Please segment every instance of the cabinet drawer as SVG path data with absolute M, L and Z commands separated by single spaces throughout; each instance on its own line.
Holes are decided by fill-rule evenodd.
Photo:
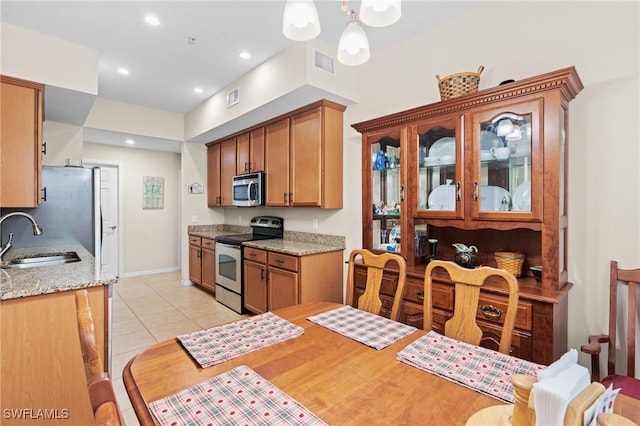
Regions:
M 192 245 L 201 246 L 201 237 L 193 236 L 189 236 L 189 244 Z
M 206 238 L 202 238 L 201 243 L 202 247 L 205 248 L 212 250 L 216 249 L 215 248 L 215 240 L 210 239 Z
M 488 318 L 479 307 L 486 306 L 492 306 L 499 309 L 506 314 L 508 303 L 508 297 L 481 293 L 479 297 L 479 306 L 476 314 L 476 318 L 498 324 L 504 324 L 504 315 L 501 315 L 498 319 Z M 515 328 L 523 330 L 531 331 L 532 327 L 532 305 L 528 302 L 524 302 L 520 300 L 518 303 L 518 307 L 515 322 Z
M 454 302 L 454 289 L 452 286 L 435 283 L 432 283 L 432 305 L 434 308 L 438 308 L 446 310 L 453 310 Z M 421 282 L 407 281 L 405 285 L 403 298 L 408 301 L 421 304 L 423 303 L 424 295 L 424 284 Z
M 530 334 L 516 329 L 514 329 L 510 350 L 510 355 L 523 359 L 532 360 L 532 338 Z M 502 327 L 494 324 L 483 321 L 479 321 L 478 324 L 483 333 L 480 344 L 480 346 L 497 351 L 498 351 L 500 339 L 502 331 Z
M 267 264 L 267 252 L 264 250 L 248 247 L 244 247 L 244 259 L 249 260 L 260 263 Z
M 268 265 L 292 271 L 298 271 L 298 257 L 279 253 L 269 252 L 268 255 Z

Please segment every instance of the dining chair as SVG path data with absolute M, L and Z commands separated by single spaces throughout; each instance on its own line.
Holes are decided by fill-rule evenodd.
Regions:
M 383 284 L 383 280 L 384 268 L 389 262 L 397 264 L 398 270 L 398 278 L 389 318 L 397 322 L 400 314 L 400 304 L 402 299 L 403 291 L 406 279 L 406 263 L 403 257 L 397 254 L 387 252 L 379 254 L 376 254 L 366 249 L 355 249 L 350 254 L 348 264 L 347 291 L 347 304 L 368 312 L 380 315 L 383 302 L 380 296 L 380 291 Z M 355 286 L 356 265 L 362 266 L 366 267 L 367 279 L 364 293 L 357 299 L 357 307 L 353 302 Z M 361 258 L 362 263 L 356 263 L 356 258 Z
M 640 400 L 640 380 L 635 377 L 636 352 L 635 347 L 637 334 L 636 329 L 637 292 L 640 285 L 640 269 L 620 269 L 617 261 L 610 261 L 609 299 L 609 321 L 608 334 L 591 335 L 588 339 L 588 344 L 581 346 L 581 351 L 591 355 L 591 381 L 601 382 L 606 388 L 612 383 L 614 388 L 620 388 L 622 393 Z M 616 365 L 617 332 L 624 332 L 626 326 L 626 341 L 619 345 L 626 354 L 626 374 L 617 374 Z M 600 354 L 603 343 L 608 343 L 607 360 L 607 376 L 602 378 L 600 374 Z M 619 317 L 625 316 L 625 321 L 618 322 Z
M 508 285 L 508 301 L 507 310 L 502 321 L 502 311 L 495 308 L 489 313 L 503 322 L 498 351 L 509 355 L 518 303 L 518 282 L 514 275 L 505 270 L 485 266 L 472 269 L 464 268 L 451 261 L 434 260 L 430 262 L 425 269 L 424 288 L 424 318 L 423 329 L 430 332 L 432 328 L 432 299 L 433 273 L 435 269 L 444 269 L 455 284 L 454 292 L 455 296 L 453 317 L 444 323 L 444 335 L 474 345 L 479 345 L 483 334 L 476 320 L 479 307 L 479 300 L 480 290 L 486 279 L 492 276 L 501 277 Z
M 76 292 L 75 296 L 79 336 L 89 396 L 94 414 L 96 425 L 118 426 L 124 424 L 121 416 L 112 382 L 109 374 L 104 371 L 103 361 L 97 349 L 94 322 L 87 291 L 83 289 Z

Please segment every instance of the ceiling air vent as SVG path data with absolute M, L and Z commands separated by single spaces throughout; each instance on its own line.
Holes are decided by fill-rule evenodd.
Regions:
M 332 75 L 335 75 L 335 63 L 334 58 L 321 52 L 314 50 L 314 67 L 319 69 Z
M 239 88 L 236 88 L 228 93 L 227 96 L 227 106 L 228 108 L 239 103 Z

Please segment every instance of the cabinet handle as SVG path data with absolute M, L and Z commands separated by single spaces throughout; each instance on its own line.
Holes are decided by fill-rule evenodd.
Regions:
M 284 204 L 287 204 L 287 193 L 285 193 L 287 192 L 283 193 L 283 200 Z
M 479 308 L 484 316 L 487 318 L 495 320 L 499 319 L 502 316 L 503 312 L 502 310 L 492 305 L 481 305 Z
M 252 257 L 256 257 L 256 254 L 254 253 L 249 253 L 248 256 Z
M 424 291 L 422 290 L 416 290 L 416 297 L 420 300 L 424 300 Z
M 43 202 L 46 202 L 47 200 L 47 192 L 46 187 L 41 188 L 42 196 L 41 198 Z
M 461 185 L 459 181 L 456 184 L 456 201 L 460 201 L 461 199 Z
M 404 189 L 405 191 L 404 185 L 401 185 L 400 192 L 400 200 L 401 202 L 404 201 Z
M 42 153 L 43 155 L 47 155 L 47 144 L 45 141 L 42 145 Z
M 283 259 L 276 259 L 275 262 L 278 263 L 283 264 L 285 263 Z
M 289 192 L 289 203 L 292 204 L 293 202 L 293 196 L 292 192 Z
M 243 163 L 245 164 L 244 169 L 246 171 L 250 171 L 250 164 L 247 162 Z
M 478 183 L 479 182 L 475 181 L 473 183 L 473 200 L 476 201 L 478 200 Z
M 215 197 L 217 198 L 217 204 L 220 205 L 222 204 L 222 197 L 220 196 Z

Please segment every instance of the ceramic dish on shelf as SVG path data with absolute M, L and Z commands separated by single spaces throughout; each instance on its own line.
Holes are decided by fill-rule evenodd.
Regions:
M 480 211 L 508 211 L 511 204 L 511 197 L 508 191 L 501 187 L 497 186 L 482 186 L 480 189 L 480 197 L 481 201 L 480 206 Z
M 439 164 L 438 159 L 437 157 L 436 157 L 429 156 L 424 158 L 424 165 L 428 167 L 434 166 Z
M 444 137 L 434 142 L 429 151 L 429 157 L 433 157 L 437 158 L 441 157 L 445 155 L 451 155 L 455 156 L 455 138 L 451 137 Z
M 396 243 L 400 238 L 401 237 L 400 230 L 400 226 L 395 225 L 397 226 L 393 226 L 393 227 L 389 233 L 389 242 L 392 244 Z
M 445 184 L 437 187 L 429 194 L 428 201 L 428 205 L 429 209 L 434 210 L 455 210 L 455 186 L 450 184 Z
M 522 139 L 515 141 L 508 141 L 507 146 L 511 147 L 511 156 L 516 157 L 526 157 L 531 155 L 531 141 Z
M 498 136 L 491 132 L 487 131 L 481 131 L 481 150 L 489 150 L 494 147 L 499 147 L 504 146 L 498 137 Z
M 514 193 L 512 198 L 513 208 L 512 210 L 517 211 L 531 211 L 531 182 L 529 181 L 523 183 L 517 187 Z

